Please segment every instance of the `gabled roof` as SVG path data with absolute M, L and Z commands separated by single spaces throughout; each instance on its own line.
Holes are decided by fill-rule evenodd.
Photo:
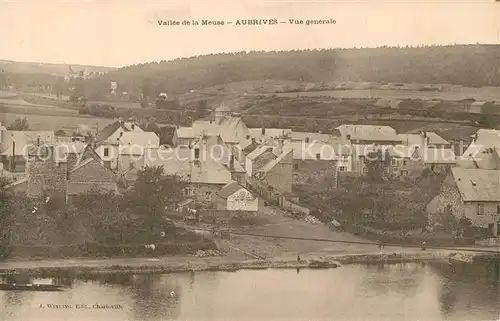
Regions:
M 451 169 L 454 179 L 463 201 L 469 201 L 500 202 L 500 171 L 485 170 L 479 169 L 467 169 L 456 167 Z
M 276 159 L 279 155 L 275 155 L 275 150 L 268 150 L 261 154 L 255 159 L 253 161 L 252 167 L 254 172 L 257 171 L 263 167 L 271 161 Z
M 345 124 L 338 127 L 337 128 L 341 133 L 343 137 L 348 137 L 350 134 L 350 140 L 373 141 L 379 141 L 396 142 L 401 140 L 394 129 L 388 126 L 362 125 L 345 125 Z
M 217 196 L 218 195 L 223 198 L 226 199 L 238 191 L 242 189 L 248 190 L 246 188 L 234 181 L 231 181 L 223 187 L 222 188 L 222 189 L 217 192 Z
M 257 171 L 264 174 L 264 175 L 260 177 L 262 178 L 278 164 L 286 157 L 290 154 L 293 153 L 293 150 L 289 148 L 286 148 L 281 154 L 281 155 L 276 158 L 277 159 L 272 160 L 259 170 Z
M 333 139 L 332 135 L 319 133 L 311 132 L 295 132 L 295 131 L 291 133 L 291 140 L 294 141 L 305 141 L 307 137 L 310 142 L 316 141 L 326 143 L 331 141 Z
M 101 142 L 106 140 L 121 127 L 122 128 L 127 132 L 127 128 L 123 126 L 123 125 L 120 121 L 116 121 L 104 127 L 98 134 L 97 133 L 96 140 L 97 142 Z
M 143 147 L 158 148 L 159 146 L 159 137 L 153 132 L 124 132 L 120 139 L 119 138 L 120 145 L 134 145 Z
M 220 135 L 224 142 L 229 143 L 242 143 L 251 139 L 251 133 L 242 120 L 241 117 L 236 117 L 230 116 L 232 117 L 225 117 L 223 121 L 221 122 L 220 127 Z
M 422 146 L 424 137 L 422 135 L 424 134 L 398 134 L 401 139 L 403 144 L 406 145 L 415 145 L 423 147 Z M 449 142 L 444 139 L 434 132 L 425 132 L 425 136 L 429 139 L 427 144 L 430 145 L 446 145 L 450 144 Z
M 273 149 L 273 147 L 271 146 L 264 145 L 256 148 L 250 153 L 246 156 L 248 159 L 253 161 L 254 160 L 265 152 Z

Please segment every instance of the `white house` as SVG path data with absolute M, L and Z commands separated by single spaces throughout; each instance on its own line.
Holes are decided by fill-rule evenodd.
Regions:
M 245 211 L 258 211 L 259 200 L 255 195 L 242 186 L 237 183 L 233 181 L 225 185 L 216 195 L 216 205 L 217 209 L 222 210 Z

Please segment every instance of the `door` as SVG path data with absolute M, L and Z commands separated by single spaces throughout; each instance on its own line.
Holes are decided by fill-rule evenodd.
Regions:
M 494 237 L 495 236 L 494 233 L 494 225 L 495 224 L 491 223 L 489 224 L 488 225 L 488 234 L 490 237 Z

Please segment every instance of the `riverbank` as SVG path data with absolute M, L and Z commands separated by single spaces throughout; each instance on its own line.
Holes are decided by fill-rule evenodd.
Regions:
M 486 258 L 491 259 L 500 259 L 500 253 L 487 253 L 444 250 L 410 251 L 413 249 L 385 249 L 378 252 L 331 255 L 325 254 L 315 254 L 303 257 L 298 262 L 296 257 L 279 257 L 262 260 L 248 260 L 240 258 L 220 257 L 210 257 L 206 258 L 193 256 L 181 256 L 150 258 L 115 258 L 94 260 L 82 259 L 65 260 L 9 261 L 0 263 L 0 275 L 6 275 L 23 274 L 41 277 L 59 275 L 92 275 L 116 273 L 125 274 L 154 274 L 207 271 L 235 271 L 249 269 L 293 269 L 316 268 L 334 268 L 349 264 L 368 264 L 401 263 L 432 261 L 447 261 L 453 256 L 474 260 Z

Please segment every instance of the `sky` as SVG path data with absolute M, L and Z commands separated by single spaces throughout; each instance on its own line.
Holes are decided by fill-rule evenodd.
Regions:
M 478 0 L 460 1 L 456 0 L 432 1 L 415 0 L 395 1 L 372 0 L 368 1 L 223 1 L 219 0 L 203 1 L 149 1 L 103 0 L 99 1 L 69 0 L 10 1 L 0 0 L 0 59 L 35 62 L 80 64 L 116 67 L 204 54 L 258 50 L 277 50 L 390 46 L 400 45 L 449 44 L 500 44 L 500 3 L 492 0 Z M 215 26 L 158 26 L 158 20 L 215 20 L 232 21 L 233 25 Z M 275 25 L 264 25 L 240 26 L 234 24 L 237 19 L 276 19 L 287 23 Z M 337 24 L 321 25 L 289 25 L 289 19 L 335 19 Z

